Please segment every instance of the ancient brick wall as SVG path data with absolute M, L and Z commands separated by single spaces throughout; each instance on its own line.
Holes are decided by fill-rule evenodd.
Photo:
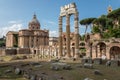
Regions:
M 17 50 L 15 49 L 5 49 L 5 54 L 8 55 L 13 55 L 17 54 Z
M 0 53 L 1 57 L 3 55 L 5 55 L 5 49 L 0 49 Z
M 31 53 L 29 48 L 18 48 L 17 50 L 17 54 L 30 54 Z

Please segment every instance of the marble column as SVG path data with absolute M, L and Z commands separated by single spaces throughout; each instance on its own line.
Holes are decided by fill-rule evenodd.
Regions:
M 62 57 L 62 50 L 63 46 L 62 39 L 62 16 L 60 16 L 59 19 L 59 55 L 58 56 L 59 58 Z
M 66 45 L 67 53 L 66 57 L 69 57 L 67 58 L 71 57 L 70 50 L 70 15 L 68 13 L 66 16 Z
M 79 56 L 79 21 L 78 23 L 79 19 L 78 17 L 79 13 L 77 11 L 74 16 L 74 23 L 75 27 L 74 25 L 75 29 L 75 56 L 73 57 L 78 58 Z

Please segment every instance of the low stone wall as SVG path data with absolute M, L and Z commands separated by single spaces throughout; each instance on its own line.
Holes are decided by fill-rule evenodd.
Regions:
M 13 55 L 17 54 L 17 50 L 15 49 L 5 49 L 5 54 L 8 55 Z
M 30 54 L 31 53 L 29 48 L 15 48 L 13 49 L 0 49 L 0 56 L 6 55 L 10 55 L 21 54 Z
M 0 49 L 0 54 L 1 56 L 5 55 L 5 49 Z
M 31 53 L 29 48 L 18 48 L 17 50 L 17 54 L 30 54 Z

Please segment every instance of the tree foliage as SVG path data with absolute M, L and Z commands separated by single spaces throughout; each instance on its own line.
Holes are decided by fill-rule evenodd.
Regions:
M 82 25 L 85 25 L 86 27 L 85 33 L 86 33 L 88 26 L 88 25 L 92 24 L 92 22 L 97 18 L 87 18 L 80 21 L 81 26 Z
M 94 33 L 100 33 L 103 37 L 104 38 L 112 38 L 110 37 L 120 38 L 120 8 L 117 9 L 113 11 L 107 15 L 102 15 L 98 18 L 87 18 L 80 21 L 81 26 L 82 25 L 86 25 L 87 28 L 87 25 L 93 24 L 93 26 L 91 32 Z M 118 25 L 117 26 L 119 27 L 113 27 L 117 24 L 114 22 L 119 22 L 117 23 Z
M 117 9 L 108 14 L 107 17 L 115 19 L 118 19 L 120 16 L 120 8 Z
M 81 26 L 82 25 L 90 25 L 93 21 L 94 20 L 97 18 L 87 18 L 80 21 Z

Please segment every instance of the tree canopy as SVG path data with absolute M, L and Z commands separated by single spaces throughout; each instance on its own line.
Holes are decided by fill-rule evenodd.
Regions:
M 80 21 L 81 26 L 82 25 L 90 25 L 93 21 L 94 20 L 97 18 L 87 18 Z
M 117 20 L 120 16 L 120 8 L 117 9 L 108 14 L 107 17 L 115 19 L 117 18 Z
M 115 10 L 114 10 L 110 13 L 106 15 L 102 15 L 98 18 L 87 18 L 80 21 L 81 26 L 82 25 L 86 25 L 86 29 L 88 25 L 93 24 L 93 26 L 91 32 L 94 33 L 98 33 L 102 34 L 103 38 L 112 38 L 110 37 L 120 38 L 120 8 L 119 8 Z M 119 27 L 114 27 L 116 24 L 117 21 L 117 26 Z

